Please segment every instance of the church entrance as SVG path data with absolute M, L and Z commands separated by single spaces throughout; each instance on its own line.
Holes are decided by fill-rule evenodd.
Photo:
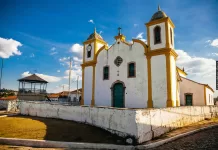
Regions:
M 125 107 L 124 104 L 124 91 L 125 87 L 124 86 L 121 82 L 117 82 L 119 83 L 116 83 L 113 85 L 111 91 L 112 89 L 112 94 L 113 98 L 112 96 L 113 100 L 112 105 L 113 107 L 117 107 L 121 108 Z

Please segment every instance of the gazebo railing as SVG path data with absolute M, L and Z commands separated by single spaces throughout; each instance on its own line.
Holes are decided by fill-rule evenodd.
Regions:
M 20 88 L 18 92 L 20 93 L 24 93 L 29 94 L 27 93 L 41 94 L 45 94 L 46 92 L 46 90 L 40 89 L 34 88 L 36 89 L 26 88 Z

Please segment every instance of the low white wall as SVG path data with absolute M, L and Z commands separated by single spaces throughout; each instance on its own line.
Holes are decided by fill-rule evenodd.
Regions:
M 9 100 L 0 100 L 0 109 L 7 109 L 8 101 Z
M 4 109 L 8 111 L 16 111 L 17 109 L 17 101 L 15 100 L 0 100 L 0 109 Z
M 63 119 L 67 120 L 71 120 L 85 123 L 105 129 L 111 132 L 119 135 L 123 137 L 127 137 L 129 136 L 136 140 L 137 143 L 142 143 L 148 141 L 165 133 L 173 129 L 191 124 L 205 119 L 206 118 L 216 117 L 218 113 L 218 106 L 193 106 L 168 108 L 156 109 L 128 109 L 126 108 L 120 109 L 108 107 L 99 107 L 77 106 L 70 106 L 56 105 L 47 103 L 37 102 L 21 102 L 20 107 L 20 113 L 24 115 L 36 116 L 43 117 Z

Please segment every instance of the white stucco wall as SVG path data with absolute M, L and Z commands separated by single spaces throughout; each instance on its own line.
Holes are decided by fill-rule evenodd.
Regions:
M 143 108 L 147 107 L 147 91 L 148 93 L 147 86 L 147 62 L 146 58 L 144 54 L 144 49 L 142 45 L 138 43 L 135 43 L 131 46 L 125 44 L 121 42 L 119 44 L 115 43 L 109 50 L 104 50 L 99 53 L 97 60 L 96 69 L 95 98 L 95 102 L 96 106 L 112 106 L 112 100 L 111 87 L 114 82 L 118 80 L 123 81 L 126 87 L 125 90 L 125 107 L 132 108 Z M 136 62 L 136 78 L 128 78 L 127 75 L 128 68 L 127 64 L 130 62 Z M 103 80 L 103 68 L 105 65 L 109 65 L 109 80 Z M 119 55 L 123 60 L 122 64 L 118 68 L 114 63 L 115 58 Z M 117 75 L 119 70 L 119 76 Z
M 135 138 L 138 143 L 142 143 L 150 140 L 174 129 L 188 125 L 205 119 L 206 118 L 217 117 L 218 111 L 218 106 L 198 106 L 180 107 L 176 107 L 157 109 L 118 109 L 103 107 L 95 107 L 73 106 L 66 106 L 54 104 L 45 103 L 41 102 L 27 102 L 23 101 L 20 105 L 20 113 L 23 115 L 37 116 L 42 117 L 62 119 L 67 120 L 71 120 L 84 123 L 90 124 L 104 129 L 123 137 L 130 136 Z
M 165 23 L 158 23 L 160 24 L 153 25 L 149 27 L 150 39 L 150 46 L 151 50 L 162 48 L 166 47 L 166 40 L 165 27 Z M 154 44 L 154 29 L 156 26 L 160 26 L 161 28 L 161 43 L 159 44 Z
M 0 109 L 7 109 L 9 101 L 7 100 L 0 100 Z
M 152 86 L 152 93 L 153 107 L 158 108 L 166 107 L 167 97 L 167 85 L 166 68 L 166 59 L 165 55 L 157 55 L 159 56 L 155 56 L 151 57 L 151 66 Z
M 205 105 L 204 94 L 204 85 L 202 85 L 200 84 L 185 78 L 182 78 L 182 81 L 180 83 L 180 104 L 181 106 L 185 106 L 185 93 L 191 93 L 193 94 L 192 98 L 193 98 L 192 104 L 194 105 L 192 106 L 203 106 Z
M 206 89 L 206 101 L 207 105 L 214 105 L 213 93 L 214 92 L 209 89 L 210 88 L 205 87 Z
M 172 88 L 172 99 L 174 102 L 174 106 L 176 106 L 176 100 L 177 86 L 177 78 L 176 69 L 176 65 L 175 58 L 172 56 L 170 56 L 171 62 L 171 77 L 172 79 L 171 80 L 172 84 L 171 82 Z
M 87 67 L 85 67 L 84 72 L 84 83 L 85 81 L 84 88 L 84 105 L 89 105 L 91 104 L 92 96 L 92 88 L 93 72 L 93 67 L 91 66 Z
M 87 52 L 86 47 L 90 44 L 85 44 L 85 54 L 84 52 L 85 56 L 85 61 L 89 61 L 93 60 L 94 54 L 95 53 L 94 50 L 95 50 L 94 47 L 94 43 L 95 42 L 91 43 L 92 48 L 91 51 L 91 57 L 89 58 L 87 58 Z
M 3 109 L 7 111 L 16 111 L 17 109 L 17 100 L 0 100 L 0 110 Z
M 104 44 L 102 44 L 97 42 L 97 49 L 96 54 L 97 52 L 103 45 Z

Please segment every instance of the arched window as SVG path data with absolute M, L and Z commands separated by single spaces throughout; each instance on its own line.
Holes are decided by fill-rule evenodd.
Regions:
M 128 78 L 136 77 L 136 69 L 135 62 L 132 62 L 128 63 Z
M 86 49 L 87 49 L 87 58 L 90 58 L 91 56 L 92 47 L 91 44 L 89 44 Z
M 173 45 L 172 33 L 172 29 L 170 27 L 170 32 L 171 44 Z
M 109 66 L 105 66 L 103 69 L 103 80 L 109 80 Z
M 158 26 L 157 25 L 154 29 L 154 44 L 158 44 L 161 43 L 161 28 Z

